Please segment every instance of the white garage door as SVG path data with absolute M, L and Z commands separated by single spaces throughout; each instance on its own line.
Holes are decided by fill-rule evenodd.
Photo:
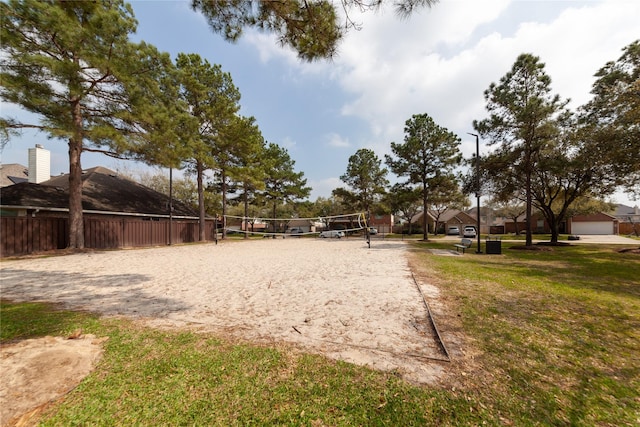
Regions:
M 595 222 L 572 222 L 572 233 L 579 235 L 581 234 L 586 235 L 613 235 L 613 223 L 609 221 Z

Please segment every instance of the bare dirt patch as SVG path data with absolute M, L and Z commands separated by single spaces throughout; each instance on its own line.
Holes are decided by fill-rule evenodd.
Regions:
M 72 390 L 91 372 L 102 353 L 102 341 L 91 335 L 78 335 L 71 338 L 51 337 L 25 340 L 0 347 L 0 410 L 0 425 L 31 425 L 30 420 L 34 419 L 47 405 Z

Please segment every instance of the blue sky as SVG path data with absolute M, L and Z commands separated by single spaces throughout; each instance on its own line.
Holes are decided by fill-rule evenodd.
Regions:
M 520 53 L 530 53 L 539 56 L 552 80 L 553 92 L 572 100 L 570 107 L 574 108 L 588 101 L 594 73 L 608 61 L 619 58 L 622 48 L 639 38 L 640 1 L 634 0 L 580 1 L 444 0 L 431 9 L 420 10 L 407 20 L 400 20 L 390 8 L 363 14 L 352 10 L 351 18 L 362 24 L 362 30 L 350 32 L 340 46 L 338 56 L 332 61 L 305 63 L 299 61 L 293 52 L 278 45 L 273 36 L 250 30 L 235 44 L 228 43 L 209 29 L 203 17 L 189 8 L 189 1 L 136 0 L 131 2 L 139 25 L 134 40 L 143 40 L 174 56 L 181 52 L 198 54 L 230 73 L 241 94 L 241 114 L 255 117 L 265 138 L 286 148 L 312 187 L 311 199 L 329 196 L 332 189 L 344 185 L 338 177 L 346 171 L 349 156 L 361 148 L 372 148 L 380 158 L 389 153 L 390 142 L 402 142 L 404 122 L 414 114 L 428 113 L 439 124 L 458 134 L 465 158 L 475 152 L 475 139 L 466 133 L 473 132 L 472 121 L 486 117 L 483 91 L 507 73 Z M 67 148 L 65 141 L 51 140 L 35 132 L 24 132 L 21 138 L 12 139 L 2 152 L 2 163 L 27 163 L 27 149 L 38 142 L 51 151 L 52 175 L 68 172 Z M 82 160 L 83 169 L 99 165 L 133 173 L 146 167 L 132 162 L 117 161 L 101 155 L 85 153 Z M 637 203 L 619 193 L 614 201 L 632 205 Z M 481 153 L 491 149 L 481 141 Z

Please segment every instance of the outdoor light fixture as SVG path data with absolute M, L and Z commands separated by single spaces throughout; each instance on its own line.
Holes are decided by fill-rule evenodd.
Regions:
M 477 208 L 477 214 L 476 218 L 477 222 L 477 230 L 476 234 L 477 238 L 477 248 L 476 253 L 482 253 L 481 249 L 480 226 L 480 173 L 479 150 L 479 135 L 472 133 L 467 133 L 472 136 L 475 136 L 476 140 L 476 180 L 475 184 L 476 188 Z

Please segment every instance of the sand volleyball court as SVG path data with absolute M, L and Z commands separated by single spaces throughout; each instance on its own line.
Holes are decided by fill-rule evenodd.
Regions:
M 87 310 L 109 315 L 137 317 L 153 326 L 192 327 L 207 331 L 220 332 L 258 343 L 288 343 L 306 351 L 383 370 L 395 370 L 409 380 L 419 382 L 433 382 L 441 372 L 441 365 L 436 360 L 444 357 L 431 328 L 421 290 L 430 304 L 437 301 L 437 288 L 424 284 L 416 284 L 409 270 L 405 243 L 397 241 L 374 241 L 370 249 L 362 239 L 324 239 L 289 238 L 240 241 L 145 249 L 91 252 L 60 256 L 3 261 L 0 265 L 2 298 L 18 301 L 43 301 L 61 303 L 67 308 Z

